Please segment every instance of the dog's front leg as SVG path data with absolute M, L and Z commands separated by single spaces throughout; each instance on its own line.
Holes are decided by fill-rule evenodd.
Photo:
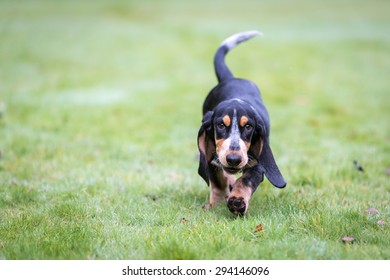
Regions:
M 203 206 L 203 209 L 209 209 L 217 204 L 222 201 L 226 201 L 226 200 L 229 195 L 230 188 L 233 186 L 236 180 L 235 176 L 228 174 L 218 167 L 213 167 L 211 174 L 209 181 L 210 181 L 210 196 L 209 203 Z
M 229 209 L 233 214 L 238 215 L 244 215 L 248 210 L 249 206 L 249 202 L 252 195 L 256 190 L 258 186 L 263 180 L 263 173 L 261 170 L 260 166 L 256 166 L 245 170 L 243 174 L 235 183 L 228 197 L 227 201 L 227 205 Z

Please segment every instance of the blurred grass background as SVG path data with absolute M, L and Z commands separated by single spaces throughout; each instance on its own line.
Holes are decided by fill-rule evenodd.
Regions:
M 390 109 L 389 84 L 390 56 L 390 2 L 382 0 L 368 1 L 204 1 L 48 1 L 14 1 L 0 0 L 0 258 L 9 259 L 336 259 L 390 259 L 389 227 Z M 207 202 L 209 191 L 197 174 L 197 158 L 196 135 L 200 125 L 202 101 L 216 82 L 212 61 L 215 50 L 223 39 L 237 31 L 258 29 L 265 35 L 238 47 L 226 59 L 235 76 L 251 79 L 259 85 L 271 116 L 271 141 L 276 159 L 288 183 L 287 189 L 277 190 L 265 181 L 253 197 L 248 217 L 234 220 L 223 205 L 205 213 L 200 207 Z M 351 235 L 356 241 L 352 244 L 343 244 L 339 239 Z M 357 172 L 352 164 L 356 159 L 366 172 Z M 253 231 L 261 223 L 265 230 L 260 236 Z M 376 208 L 375 214 L 365 214 L 368 208 Z

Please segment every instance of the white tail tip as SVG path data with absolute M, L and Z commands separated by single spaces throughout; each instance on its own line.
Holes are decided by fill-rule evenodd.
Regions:
M 250 31 L 248 31 L 237 33 L 231 36 L 224 40 L 221 44 L 221 46 L 226 46 L 229 50 L 233 48 L 240 43 L 245 41 L 253 37 L 257 36 L 261 36 L 263 35 L 261 32 L 254 30 Z

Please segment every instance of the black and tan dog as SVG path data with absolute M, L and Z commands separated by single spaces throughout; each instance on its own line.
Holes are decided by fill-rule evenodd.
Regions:
M 264 178 L 264 174 L 273 185 L 279 188 L 285 187 L 286 183 L 274 159 L 269 143 L 270 126 L 268 113 L 261 98 L 259 90 L 255 84 L 248 80 L 235 78 L 225 64 L 225 55 L 238 44 L 260 34 L 256 31 L 249 31 L 236 34 L 226 39 L 219 47 L 214 58 L 214 65 L 219 84 L 210 91 L 203 105 L 203 120 L 198 136 L 198 145 L 200 153 L 199 174 L 211 188 L 210 203 L 203 207 L 207 209 L 222 201 L 226 201 L 230 211 L 238 216 L 247 213 L 250 198 Z M 242 176 L 236 180 L 235 174 L 242 172 Z

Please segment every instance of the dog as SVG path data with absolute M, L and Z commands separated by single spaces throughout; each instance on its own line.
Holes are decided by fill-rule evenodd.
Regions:
M 210 92 L 203 103 L 203 115 L 202 124 L 198 133 L 198 147 L 200 152 L 198 173 L 210 187 L 210 196 L 209 203 L 203 206 L 204 209 L 209 209 L 220 202 L 225 201 L 229 210 L 235 215 L 243 215 L 247 213 L 250 199 L 265 176 L 275 187 L 284 188 L 286 183 L 276 163 L 269 144 L 270 127 L 269 116 L 258 88 L 253 82 L 245 79 L 235 78 L 225 63 L 225 56 L 233 48 L 240 43 L 260 34 L 258 31 L 248 31 L 235 34 L 225 39 L 217 50 L 214 57 L 214 67 L 218 83 Z M 241 172 L 242 176 L 238 178 L 237 174 Z

